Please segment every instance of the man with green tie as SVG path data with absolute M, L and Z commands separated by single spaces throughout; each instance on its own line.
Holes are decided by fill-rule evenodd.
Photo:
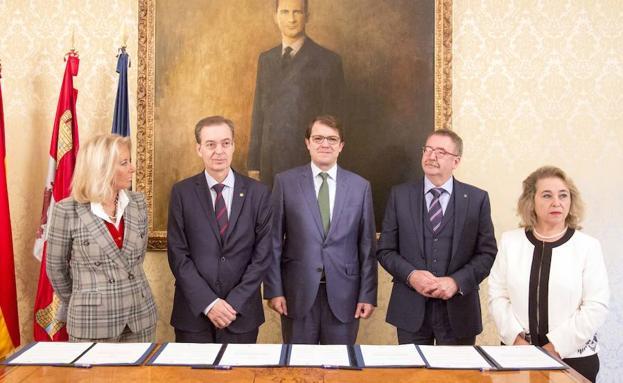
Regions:
M 371 188 L 367 180 L 338 166 L 337 161 L 344 144 L 342 129 L 336 118 L 327 115 L 315 118 L 307 128 L 305 141 L 312 163 L 276 174 L 273 190 L 272 261 L 264 283 L 264 298 L 269 300 L 269 306 L 281 315 L 283 343 L 328 344 L 355 344 L 360 318 L 369 318 L 376 304 L 377 288 L 377 262 L 375 258 L 375 229 Z

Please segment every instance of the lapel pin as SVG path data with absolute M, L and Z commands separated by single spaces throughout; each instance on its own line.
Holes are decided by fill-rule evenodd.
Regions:
M 464 194 L 464 198 L 467 198 L 467 194 Z
M 240 197 L 244 197 L 244 193 L 240 193 L 239 195 Z

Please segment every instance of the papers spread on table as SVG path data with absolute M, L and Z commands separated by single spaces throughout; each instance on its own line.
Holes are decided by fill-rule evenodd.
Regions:
M 55 342 L 36 342 L 24 347 L 23 349 L 5 361 L 4 364 L 11 365 L 69 365 L 92 346 L 94 344 L 89 342 L 85 343 Z
M 356 354 L 361 356 L 360 364 L 362 364 L 361 367 L 423 367 L 425 364 L 418 351 L 415 345 L 411 344 L 405 344 L 403 345 L 366 345 L 354 346 L 360 350 L 359 353 L 356 349 Z
M 479 346 L 495 364 L 501 369 L 564 369 L 568 367 L 552 357 L 543 350 L 534 346 L 523 345 L 519 346 Z
M 291 346 L 289 361 L 288 365 L 293 366 L 351 366 L 348 348 L 346 345 L 311 345 L 295 344 Z
M 151 365 L 213 365 L 222 347 L 222 344 L 209 344 L 187 343 L 165 343 L 149 363 Z
M 84 366 L 97 365 L 113 365 L 117 366 L 124 365 L 138 365 L 142 363 L 154 346 L 152 343 L 97 343 L 92 347 L 88 351 L 73 363 L 76 365 Z
M 490 364 L 474 346 L 418 346 L 426 363 L 427 367 L 431 368 L 450 369 L 480 369 L 487 370 L 496 368 Z
M 225 349 L 223 354 L 218 364 L 224 366 L 278 366 L 284 363 L 285 356 L 283 352 L 285 346 L 281 344 L 228 344 Z

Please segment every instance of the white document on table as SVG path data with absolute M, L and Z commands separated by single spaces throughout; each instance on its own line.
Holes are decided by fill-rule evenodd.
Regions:
M 452 369 L 491 369 L 495 368 L 482 356 L 474 346 L 425 346 L 418 346 L 429 368 Z
M 210 365 L 214 364 L 216 358 L 220 351 L 222 344 L 176 343 L 167 343 L 159 353 L 156 358 L 152 360 L 150 364 L 155 365 Z
M 361 354 L 365 367 L 403 366 L 409 366 L 418 367 L 425 366 L 425 364 L 414 344 L 404 344 L 402 345 L 360 345 Z
M 233 366 L 276 366 L 280 365 L 283 346 L 282 344 L 228 344 L 218 365 Z
M 522 345 L 520 346 L 480 346 L 483 351 L 503 369 L 563 369 L 567 367 L 537 347 L 530 345 Z
M 134 365 L 140 363 L 152 346 L 152 343 L 97 343 L 74 363 L 78 365 Z
M 289 366 L 351 366 L 347 345 L 316 345 L 294 344 L 291 347 L 289 362 Z
M 39 342 L 34 344 L 23 352 L 14 358 L 10 359 L 6 362 L 8 365 L 17 364 L 49 365 L 60 364 L 70 364 L 90 347 L 94 344 L 90 342 L 81 343 L 65 342 Z
M 153 358 L 150 364 L 160 365 L 183 366 L 208 365 L 212 365 L 223 345 L 218 343 L 166 343 L 154 360 Z

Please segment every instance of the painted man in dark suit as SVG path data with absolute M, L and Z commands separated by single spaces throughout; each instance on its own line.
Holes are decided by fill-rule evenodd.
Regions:
M 344 77 L 341 59 L 337 54 L 317 44 L 305 34 L 305 26 L 309 16 L 307 0 L 276 0 L 274 18 L 281 32 L 282 43 L 274 48 L 262 53 L 259 58 L 251 128 L 251 135 L 248 162 L 249 173 L 252 177 L 260 179 L 267 185 L 272 185 L 273 175 L 307 161 L 307 153 L 300 139 L 304 132 L 309 121 L 318 115 L 329 114 L 342 117 L 342 100 L 344 89 Z
M 198 156 L 202 158 L 205 170 L 174 185 L 170 200 L 167 238 L 169 263 L 176 280 L 176 286 L 171 321 L 178 342 L 256 343 L 259 327 L 264 321 L 264 317 L 260 291 L 260 284 L 270 263 L 270 194 L 267 186 L 233 171 L 230 167 L 234 150 L 234 124 L 221 116 L 213 116 L 200 120 L 195 127 L 196 148 Z
M 305 142 L 311 157 L 311 163 L 276 175 L 273 190 L 272 262 L 264 283 L 264 294 L 271 307 L 281 315 L 283 343 L 334 344 L 355 344 L 360 318 L 368 318 L 373 312 L 377 296 L 377 262 L 375 256 L 375 226 L 370 183 L 361 177 L 338 166 L 337 159 L 344 145 L 341 127 L 334 117 L 322 116 L 315 119 L 307 128 Z
M 453 131 L 442 129 L 430 134 L 423 149 L 422 166 L 425 175 L 422 180 L 396 186 L 391 190 L 385 213 L 377 254 L 380 263 L 393 277 L 393 286 L 386 321 L 396 326 L 399 343 L 461 345 L 474 344 L 476 335 L 482 331 L 482 323 L 479 296 L 479 285 L 488 275 L 497 251 L 490 211 L 490 202 L 486 192 L 473 186 L 460 182 L 453 177 L 453 172 L 460 163 L 462 152 L 462 139 Z

